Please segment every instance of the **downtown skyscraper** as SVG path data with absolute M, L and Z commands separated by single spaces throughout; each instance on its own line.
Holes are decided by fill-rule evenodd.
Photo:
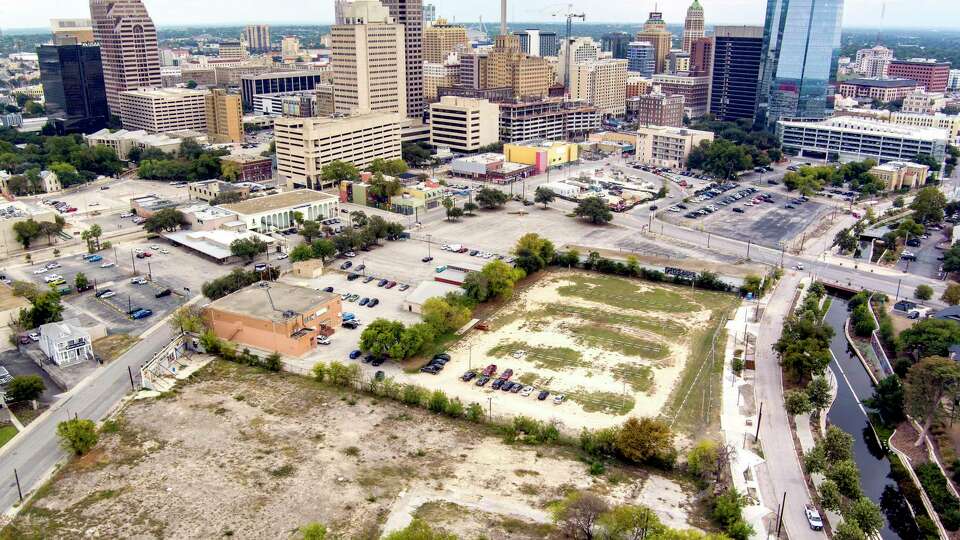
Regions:
M 100 47 L 93 45 L 74 44 L 72 45 L 40 45 L 37 49 L 47 114 L 59 135 L 70 133 L 92 133 L 106 127 L 109 120 L 108 106 L 106 97 Z
M 156 28 L 141 0 L 90 0 L 90 8 L 94 38 L 100 46 L 106 95 L 111 114 L 118 115 L 120 110 L 120 93 L 124 91 L 161 86 L 160 61 Z
M 391 16 L 395 22 L 404 26 L 405 33 L 406 91 L 407 116 L 414 118 L 422 118 L 426 106 L 424 97 L 423 78 L 423 62 L 422 41 L 424 21 L 422 0 L 382 0 L 383 5 L 389 9 Z
M 828 87 L 839 56 L 843 5 L 843 0 L 768 0 L 763 40 L 763 73 L 761 83 L 761 97 L 764 101 L 760 108 L 758 118 L 770 125 L 782 118 L 824 118 L 827 114 Z

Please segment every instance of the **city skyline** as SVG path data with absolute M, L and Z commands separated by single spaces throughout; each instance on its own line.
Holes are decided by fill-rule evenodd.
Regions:
M 186 0 L 147 0 L 148 7 L 158 26 L 228 26 L 263 23 L 272 24 L 331 24 L 335 13 L 332 0 L 315 1 L 308 10 L 302 10 L 303 3 L 292 0 L 277 0 L 271 4 L 270 19 L 265 18 L 259 3 L 252 1 L 209 0 L 201 6 L 191 5 L 189 12 L 182 9 Z M 843 21 L 844 27 L 926 28 L 943 29 L 960 26 L 960 10 L 947 10 L 945 0 L 887 0 L 885 22 L 881 21 L 881 10 L 877 9 L 877 0 L 846 0 Z M 89 17 L 88 0 L 35 0 L 29 3 L 0 2 L 0 20 L 5 21 L 1 28 L 6 30 L 46 28 L 53 13 L 60 18 Z M 624 22 L 641 25 L 655 6 L 655 1 L 635 2 L 627 0 L 613 0 L 600 4 L 577 0 L 573 4 L 574 10 L 587 13 L 587 22 L 600 23 Z M 763 24 L 766 0 L 707 0 L 702 2 L 708 26 L 715 24 Z M 438 17 L 467 22 L 476 22 L 482 14 L 484 21 L 495 25 L 499 17 L 499 4 L 490 0 L 479 9 L 476 3 L 465 3 L 454 0 L 434 0 Z M 510 22 L 561 22 L 560 17 L 552 17 L 553 13 L 567 9 L 549 0 L 514 2 L 507 7 Z M 659 6 L 669 24 L 682 24 L 690 2 L 681 1 Z M 936 24 L 931 24 L 927 14 L 938 9 Z

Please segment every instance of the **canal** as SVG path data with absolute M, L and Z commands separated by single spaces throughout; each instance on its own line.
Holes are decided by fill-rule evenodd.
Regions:
M 859 469 L 863 493 L 880 506 L 886 518 L 886 525 L 879 533 L 884 540 L 920 538 L 920 534 L 896 483 L 890 477 L 891 467 L 884 450 L 880 448 L 870 427 L 862 402 L 873 395 L 872 381 L 856 355 L 850 351 L 844 332 L 845 321 L 848 316 L 846 300 L 834 296 L 824 321 L 836 331 L 830 346 L 835 358 L 829 365 L 838 382 L 838 395 L 827 415 L 828 422 L 854 436 L 854 458 Z

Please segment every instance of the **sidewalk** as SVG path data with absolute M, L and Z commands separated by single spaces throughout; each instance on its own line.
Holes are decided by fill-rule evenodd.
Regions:
M 796 432 L 803 454 L 810 452 L 815 446 L 815 440 L 811 423 L 811 414 L 795 415 Z M 837 395 L 838 387 L 836 375 L 828 368 L 826 374 L 827 380 L 830 385 L 831 393 L 831 406 Z M 825 509 L 826 517 L 832 529 L 836 531 L 836 528 L 843 519 L 839 514 Z M 810 476 L 814 485 L 818 488 L 825 479 L 823 475 L 819 473 L 815 473 Z M 822 434 L 826 422 L 825 418 L 829 407 L 820 413 L 820 419 L 818 429 Z

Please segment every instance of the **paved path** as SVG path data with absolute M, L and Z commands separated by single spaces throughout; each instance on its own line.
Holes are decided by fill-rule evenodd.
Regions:
M 788 537 L 793 540 L 810 539 L 823 539 L 824 533 L 810 530 L 803 512 L 803 507 L 811 502 L 795 448 L 784 405 L 780 366 L 772 345 L 779 339 L 785 317 L 789 311 L 800 280 L 800 275 L 794 272 L 788 272 L 772 295 L 761 322 L 756 347 L 756 386 L 755 393 L 758 404 L 762 403 L 762 418 L 760 422 L 760 432 L 765 463 L 759 467 L 761 473 L 759 481 L 764 500 L 780 502 L 786 492 L 786 504 L 783 516 L 784 526 Z
M 8 515 L 19 500 L 14 473 L 16 469 L 25 496 L 47 480 L 57 464 L 68 455 L 61 447 L 56 434 L 56 427 L 59 422 L 76 416 L 97 421 L 102 420 L 131 389 L 128 367 L 136 373 L 141 365 L 164 347 L 172 338 L 172 332 L 165 318 L 141 336 L 142 340 L 118 359 L 100 368 L 76 387 L 67 392 L 44 413 L 0 450 L 0 509 Z

